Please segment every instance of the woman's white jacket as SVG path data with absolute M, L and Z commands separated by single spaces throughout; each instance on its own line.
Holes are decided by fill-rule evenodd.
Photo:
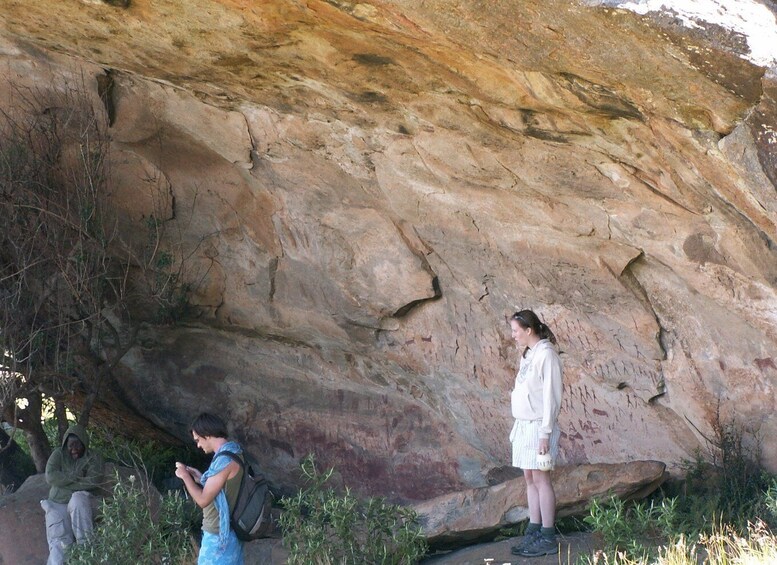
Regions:
M 521 357 L 519 368 L 511 398 L 512 413 L 513 417 L 519 420 L 542 420 L 538 435 L 542 438 L 549 438 L 556 421 L 560 409 L 563 386 L 562 381 L 562 364 L 557 350 L 549 340 L 543 339 L 527 351 L 525 357 Z

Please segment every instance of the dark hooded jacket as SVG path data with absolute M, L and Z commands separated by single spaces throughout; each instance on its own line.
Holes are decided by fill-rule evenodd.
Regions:
M 103 477 L 103 461 L 101 457 L 89 450 L 89 436 L 81 425 L 72 425 L 65 434 L 61 446 L 53 451 L 47 462 L 45 473 L 46 480 L 50 487 L 48 499 L 53 502 L 67 504 L 73 492 L 80 491 L 93 491 L 101 486 Z M 67 439 L 72 434 L 77 436 L 86 448 L 83 456 L 74 460 L 67 449 Z

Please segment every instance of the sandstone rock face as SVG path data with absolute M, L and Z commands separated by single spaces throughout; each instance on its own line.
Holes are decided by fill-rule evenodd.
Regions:
M 529 519 L 524 478 L 518 477 L 493 486 L 460 491 L 425 501 L 414 506 L 430 544 L 442 545 L 476 539 L 494 533 L 500 528 Z M 553 480 L 557 498 L 558 517 L 582 513 L 592 498 L 615 496 L 627 500 L 645 496 L 660 486 L 665 477 L 665 464 L 654 461 L 637 461 L 629 463 L 570 466 L 557 468 L 553 473 Z
M 710 436 L 715 417 L 735 418 L 767 439 L 777 433 L 774 383 L 777 378 L 776 99 L 775 57 L 739 28 L 694 16 L 648 11 L 654 3 L 586 2 L 510 0 L 484 9 L 482 3 L 433 0 L 266 2 L 136 0 L 127 9 L 81 2 L 7 0 L 3 5 L 0 45 L 2 84 L 53 85 L 82 76 L 112 124 L 115 197 L 125 240 L 144 240 L 149 216 L 164 221 L 170 254 L 187 258 L 183 275 L 192 286 L 195 313 L 177 327 L 146 326 L 109 387 L 112 403 L 185 440 L 192 415 L 204 408 L 225 413 L 236 434 L 261 457 L 276 482 L 293 484 L 298 460 L 310 451 L 358 491 L 414 501 L 484 484 L 487 470 L 508 461 L 509 397 L 518 358 L 505 317 L 523 306 L 535 309 L 559 337 L 565 365 L 561 458 L 575 464 L 657 459 L 674 469 Z M 760 7 L 758 20 L 769 33 L 777 28 L 771 3 L 737 0 L 736 7 Z M 763 462 L 777 472 L 777 443 L 764 442 Z M 13 98 L 2 86 L 5 107 Z

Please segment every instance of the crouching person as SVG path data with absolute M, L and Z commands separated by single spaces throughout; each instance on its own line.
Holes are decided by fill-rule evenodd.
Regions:
M 92 502 L 93 494 L 101 485 L 103 478 L 103 459 L 89 450 L 89 439 L 85 429 L 78 425 L 73 425 L 65 433 L 61 447 L 55 449 L 49 458 L 46 466 L 45 477 L 50 487 L 48 499 L 40 501 L 46 515 L 46 528 L 49 551 L 48 565 L 63 565 L 67 548 L 74 542 L 83 543 L 91 533 L 93 528 Z

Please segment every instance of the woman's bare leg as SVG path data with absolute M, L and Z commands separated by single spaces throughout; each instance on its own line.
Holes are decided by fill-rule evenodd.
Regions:
M 556 501 L 555 492 L 551 480 L 551 475 L 549 471 L 531 470 L 532 481 L 537 498 L 537 505 L 543 527 L 549 528 L 554 526 L 555 522 Z M 530 514 L 533 518 L 531 503 L 530 504 Z M 527 483 L 527 499 L 529 489 Z
M 524 469 L 523 471 L 526 484 L 526 488 L 527 500 L 529 509 L 530 521 L 532 523 L 538 524 L 542 523 L 541 499 L 539 490 L 535 478 L 538 474 L 542 474 L 540 471 Z

